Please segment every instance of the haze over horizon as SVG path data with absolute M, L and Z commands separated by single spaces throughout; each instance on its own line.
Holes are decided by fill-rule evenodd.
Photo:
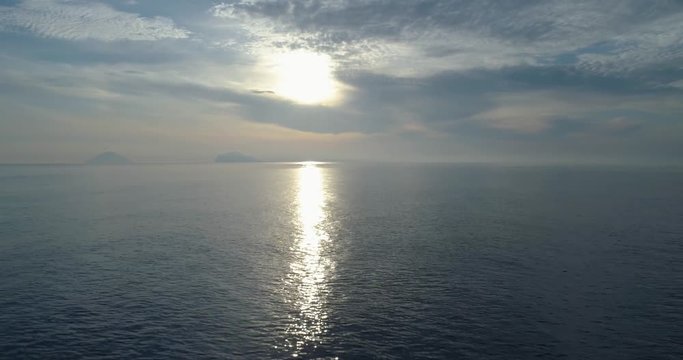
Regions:
M 307 160 L 557 162 L 681 163 L 683 140 L 683 3 L 676 1 L 527 1 L 505 4 L 494 1 L 363 1 L 359 0 L 259 1 L 134 1 L 0 0 L 0 163 L 80 163 L 104 151 L 116 151 L 135 161 L 209 161 L 219 154 L 234 150 L 265 160 Z

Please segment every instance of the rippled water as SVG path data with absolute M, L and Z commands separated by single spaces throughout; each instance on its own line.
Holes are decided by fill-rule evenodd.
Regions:
M 677 169 L 431 165 L 237 164 L 90 167 L 78 166 L 0 166 L 0 358 L 342 358 L 468 358 L 677 359 L 683 357 L 683 172 Z

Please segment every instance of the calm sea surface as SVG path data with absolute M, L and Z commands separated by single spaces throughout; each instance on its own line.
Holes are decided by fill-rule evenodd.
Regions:
M 358 165 L 310 164 L 251 164 L 88 166 L 0 166 L 0 358 L 254 358 L 372 358 L 515 359 L 538 358 L 600 359 L 683 359 L 683 171 L 674 169 L 575 167 L 533 167 L 454 165 Z

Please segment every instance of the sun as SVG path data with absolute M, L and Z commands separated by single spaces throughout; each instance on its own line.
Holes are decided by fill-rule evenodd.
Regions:
M 300 104 L 309 105 L 327 104 L 335 100 L 338 91 L 337 86 L 332 74 L 333 70 L 333 64 L 331 59 L 328 55 L 302 50 L 298 50 L 279 55 L 275 60 L 276 83 L 274 91 L 277 95 L 293 101 Z

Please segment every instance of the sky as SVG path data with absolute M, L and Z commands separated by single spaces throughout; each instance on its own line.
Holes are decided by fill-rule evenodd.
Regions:
M 210 161 L 220 152 L 239 151 L 264 160 L 305 160 L 559 162 L 666 164 L 680 163 L 683 153 L 683 2 L 650 0 L 539 1 L 263 0 L 211 1 L 134 0 L 0 0 L 0 163 L 79 163 L 103 151 L 116 151 L 135 161 Z

